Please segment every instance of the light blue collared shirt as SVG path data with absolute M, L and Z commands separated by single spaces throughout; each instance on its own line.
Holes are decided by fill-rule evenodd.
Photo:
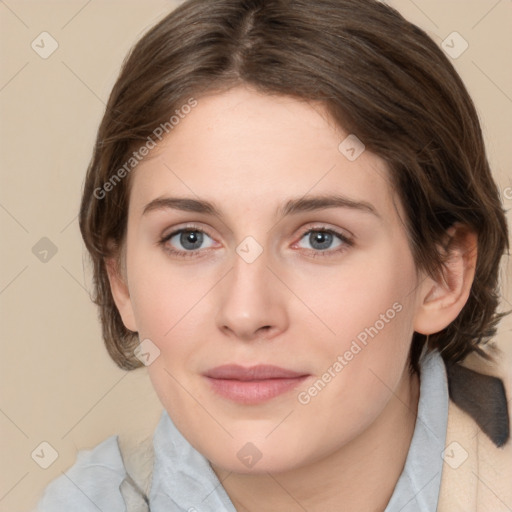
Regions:
M 420 394 L 415 428 L 404 467 L 390 500 L 384 512 L 435 512 L 439 496 L 442 468 L 442 454 L 445 445 L 449 398 L 446 372 L 444 362 L 437 351 L 428 353 L 424 351 L 420 360 Z M 164 409 L 153 438 L 155 456 L 149 500 L 150 512 L 237 512 L 206 458 L 193 448 L 177 429 Z M 127 475 L 119 447 L 117 436 L 111 436 L 91 450 L 79 452 L 75 464 L 65 473 L 50 484 L 38 505 L 37 512 L 99 512 L 126 512 L 126 506 L 119 487 Z

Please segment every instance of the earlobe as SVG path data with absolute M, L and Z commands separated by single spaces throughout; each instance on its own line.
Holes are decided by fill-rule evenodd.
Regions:
M 419 302 L 414 325 L 414 331 L 423 334 L 433 334 L 447 327 L 458 315 L 468 300 L 475 273 L 477 254 L 477 235 L 460 224 L 456 224 L 447 231 L 446 242 L 441 250 L 445 253 L 445 262 L 437 278 L 426 277 L 420 288 Z
M 125 275 L 123 276 L 117 259 L 112 257 L 113 258 L 106 258 L 105 263 L 111 290 L 114 301 L 122 319 L 123 323 L 127 329 L 134 332 L 138 331 L 135 321 L 131 299 Z

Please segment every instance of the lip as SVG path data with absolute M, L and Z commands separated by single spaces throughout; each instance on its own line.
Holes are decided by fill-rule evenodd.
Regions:
M 271 365 L 259 365 L 248 367 L 230 364 L 212 368 L 203 374 L 209 383 L 213 391 L 223 397 L 235 402 L 243 404 L 256 404 L 264 402 L 290 391 L 299 385 L 311 375 Z
M 272 365 L 266 365 L 262 364 L 249 367 L 245 367 L 234 364 L 228 364 L 213 368 L 205 372 L 205 376 L 215 379 L 250 381 L 272 379 L 287 379 L 300 377 L 307 374 L 302 371 L 302 373 Z

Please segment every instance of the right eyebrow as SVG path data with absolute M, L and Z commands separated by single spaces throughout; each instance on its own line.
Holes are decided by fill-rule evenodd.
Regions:
M 221 212 L 211 203 L 207 201 L 190 198 L 160 197 L 149 202 L 144 208 L 142 215 L 145 215 L 150 212 L 158 210 L 170 209 L 174 209 L 191 212 L 207 214 L 222 218 Z

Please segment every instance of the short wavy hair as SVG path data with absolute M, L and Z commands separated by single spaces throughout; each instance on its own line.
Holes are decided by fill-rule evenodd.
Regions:
M 393 185 L 403 204 L 410 246 L 418 269 L 434 275 L 442 270 L 443 258 L 439 250 L 447 228 L 460 222 L 478 235 L 478 253 L 475 277 L 468 300 L 458 317 L 443 330 L 428 337 L 417 332 L 413 335 L 410 356 L 411 371 L 418 371 L 418 358 L 425 344 L 439 350 L 446 362 L 458 362 L 473 352 L 489 357 L 483 346 L 494 336 L 499 318 L 499 262 L 508 247 L 506 222 L 497 187 L 491 175 L 477 113 L 466 88 L 448 58 L 425 32 L 403 18 L 396 10 L 375 0 L 188 0 L 177 7 L 139 40 L 127 57 L 111 93 L 99 130 L 85 181 L 79 219 L 81 233 L 93 262 L 94 301 L 98 304 L 106 349 L 119 368 L 130 370 L 143 365 L 134 355 L 139 335 L 126 329 L 114 302 L 106 270 L 106 258 L 118 255 L 126 233 L 131 168 L 126 168 L 134 149 L 153 139 L 159 126 L 170 127 L 169 119 L 191 100 L 204 94 L 224 91 L 239 84 L 248 84 L 264 93 L 322 102 L 338 125 L 363 141 L 367 149 L 382 158 L 388 166 Z

